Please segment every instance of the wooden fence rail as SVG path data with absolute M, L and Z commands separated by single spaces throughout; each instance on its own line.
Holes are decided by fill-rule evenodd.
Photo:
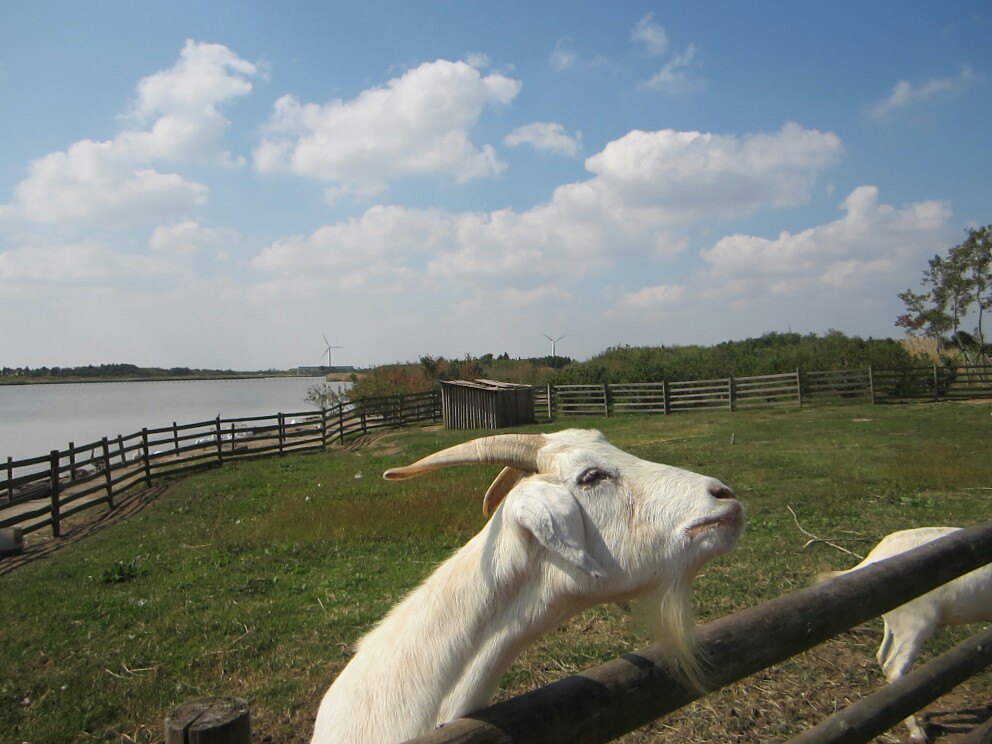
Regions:
M 113 508 L 115 496 L 138 484 L 149 484 L 154 477 L 223 464 L 225 460 L 324 449 L 328 444 L 372 431 L 440 420 L 440 395 L 432 391 L 407 395 L 371 397 L 323 411 L 311 410 L 260 416 L 225 418 L 154 428 L 80 445 L 70 442 L 68 449 L 21 460 L 8 457 L 0 479 L 0 527 L 21 526 L 26 533 L 49 526 L 57 535 L 62 518 L 103 503 Z M 628 413 L 664 414 L 717 410 L 732 411 L 780 406 L 800 406 L 847 401 L 881 403 L 929 400 L 953 400 L 992 395 L 992 366 L 955 369 L 934 366 L 896 370 L 848 370 L 802 372 L 706 380 L 548 386 L 535 389 L 534 401 L 537 418 L 549 420 L 559 416 Z
M 710 692 L 776 664 L 992 561 L 992 521 L 965 529 L 908 552 L 816 586 L 791 593 L 701 627 L 697 633 L 697 654 L 707 670 Z M 674 711 L 707 694 L 685 685 L 668 670 L 663 649 L 654 645 L 481 710 L 406 742 L 410 744 L 593 744 L 610 741 Z M 794 739 L 789 744 L 863 744 L 992 663 L 992 629 L 987 629 L 904 677 L 831 716 Z M 249 744 L 248 703 L 232 698 L 197 699 L 172 709 L 165 719 L 167 744 L 206 741 Z M 991 721 L 976 727 L 961 740 L 971 744 L 987 743 L 992 732 Z M 195 726 L 201 739 L 185 733 Z
M 799 590 L 701 627 L 697 632 L 697 653 L 707 669 L 711 692 L 793 656 L 992 561 L 992 521 L 959 531 L 913 550 L 811 588 Z M 663 648 L 654 645 L 489 707 L 445 725 L 408 744 L 564 744 L 574 742 L 593 744 L 609 741 L 697 700 L 703 693 L 683 684 L 667 670 Z
M 895 370 L 875 369 L 796 372 L 767 375 L 702 380 L 548 386 L 537 390 L 535 397 L 535 413 L 551 418 L 555 415 L 610 415 L 614 413 L 646 413 L 661 414 L 713 410 L 741 410 L 782 406 L 798 406 L 845 402 L 895 403 L 937 400 L 958 400 L 980 397 L 992 397 L 992 366 L 953 369 L 936 366 Z
M 323 410 L 310 410 L 251 417 L 223 418 L 147 429 L 125 436 L 109 437 L 81 446 L 71 443 L 66 450 L 52 450 L 48 455 L 18 460 L 8 457 L 0 476 L 0 528 L 17 526 L 27 533 L 50 526 L 54 536 L 60 536 L 62 520 L 81 511 L 105 504 L 113 509 L 115 498 L 136 485 L 150 485 L 154 478 L 222 465 L 226 461 L 258 456 L 316 451 L 378 429 L 440 420 L 440 396 L 431 391 L 409 395 L 369 398 Z

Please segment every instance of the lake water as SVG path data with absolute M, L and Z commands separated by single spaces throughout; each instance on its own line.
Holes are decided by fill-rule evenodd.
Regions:
M 9 456 L 18 459 L 40 456 L 54 449 L 66 449 L 69 441 L 81 444 L 120 434 L 126 435 L 148 428 L 203 421 L 218 416 L 227 417 L 250 416 L 310 410 L 314 407 L 304 402 L 307 388 L 324 382 L 320 377 L 280 377 L 258 379 L 16 385 L 0 386 L 0 463 Z M 340 390 L 350 383 L 328 383 Z

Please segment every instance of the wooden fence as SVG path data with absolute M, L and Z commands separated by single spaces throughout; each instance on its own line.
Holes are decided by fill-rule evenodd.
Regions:
M 235 418 L 221 418 L 142 431 L 51 451 L 49 455 L 0 463 L 6 477 L 0 477 L 0 528 L 19 526 L 27 533 L 50 525 L 54 536 L 60 535 L 60 520 L 101 503 L 113 507 L 115 496 L 137 484 L 150 485 L 153 478 L 248 457 L 314 450 L 380 428 L 441 420 L 440 396 L 436 391 L 413 394 L 370 398 L 324 410 Z M 780 406 L 799 406 L 843 402 L 887 403 L 992 397 L 992 366 L 951 369 L 936 366 L 892 370 L 849 370 L 803 372 L 706 380 L 550 386 L 534 388 L 535 415 L 547 421 L 558 416 L 633 413 L 667 414 L 713 410 L 733 411 Z
M 647 413 L 666 414 L 695 411 L 724 410 L 732 411 L 781 406 L 798 406 L 845 402 L 897 403 L 926 400 L 957 400 L 980 397 L 992 397 L 992 366 L 954 369 L 934 366 L 892 370 L 851 370 L 796 372 L 781 374 L 686 381 L 548 386 L 535 400 L 536 411 L 548 415 L 611 415 L 615 413 Z
M 708 670 L 707 680 L 710 693 L 785 660 L 992 561 L 992 521 L 959 531 L 913 550 L 816 586 L 795 591 L 760 605 L 702 626 L 696 633 L 697 654 Z M 681 708 L 708 693 L 685 685 L 669 671 L 662 646 L 654 645 L 449 722 L 406 744 L 597 744 L 610 741 Z M 848 744 L 868 742 L 992 663 L 992 629 L 986 629 L 895 682 L 843 709 L 791 740 L 789 744 Z M 228 698 L 193 701 L 173 709 L 166 718 L 167 744 L 193 742 L 195 737 L 185 735 L 191 721 L 198 727 L 195 740 L 249 744 L 248 703 Z M 975 728 L 960 741 L 975 744 L 991 740 L 992 720 Z M 215 716 L 202 716 L 211 709 Z
M 17 460 L 6 458 L 4 478 L 0 478 L 0 528 L 18 526 L 26 533 L 50 526 L 54 536 L 60 536 L 62 520 L 88 508 L 105 504 L 112 508 L 116 497 L 136 485 L 150 485 L 154 478 L 256 456 L 322 450 L 330 444 L 379 429 L 440 420 L 440 397 L 434 391 L 409 395 L 368 398 L 352 404 L 340 404 L 333 408 L 248 417 L 226 418 L 161 427 L 78 445 L 71 442 L 66 450 L 52 450 L 47 456 Z
M 711 692 L 811 648 L 836 635 L 900 606 L 909 600 L 992 561 L 992 521 L 959 531 L 908 552 L 813 587 L 799 590 L 703 626 L 697 630 L 697 648 L 708 669 Z M 674 711 L 705 695 L 681 682 L 668 671 L 663 648 L 653 645 L 448 723 L 408 744 L 554 744 L 607 742 Z M 860 701 L 856 712 L 842 711 L 793 742 L 866 742 L 992 663 L 992 630 L 987 630 L 906 677 L 899 686 L 891 685 Z

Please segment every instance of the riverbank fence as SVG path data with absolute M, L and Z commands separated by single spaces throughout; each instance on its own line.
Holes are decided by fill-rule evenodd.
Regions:
M 61 536 L 61 521 L 88 508 L 103 505 L 113 508 L 117 497 L 135 486 L 151 485 L 153 478 L 221 465 L 225 462 L 259 456 L 314 451 L 380 429 L 441 421 L 440 397 L 430 391 L 409 395 L 369 398 L 353 403 L 342 403 L 332 408 L 249 417 L 225 418 L 159 427 L 82 444 L 69 443 L 68 449 L 51 451 L 48 455 L 0 463 L 4 477 L 0 478 L 0 528 L 19 527 L 25 534 L 49 526 L 54 536 Z
M 442 401 L 438 390 L 413 394 L 367 398 L 325 409 L 236 418 L 221 418 L 155 428 L 78 445 L 70 441 L 68 448 L 32 458 L 0 462 L 0 528 L 20 527 L 25 533 L 48 527 L 57 538 L 61 533 L 61 520 L 103 503 L 112 508 L 118 495 L 138 485 L 151 485 L 152 479 L 250 457 L 319 450 L 378 429 L 442 421 Z M 577 415 L 657 414 L 664 415 L 703 411 L 740 411 L 752 409 L 857 402 L 878 404 L 992 397 L 992 366 L 951 369 L 936 366 L 889 370 L 799 371 L 780 374 L 685 381 L 545 386 L 534 388 L 535 417 L 546 420 Z

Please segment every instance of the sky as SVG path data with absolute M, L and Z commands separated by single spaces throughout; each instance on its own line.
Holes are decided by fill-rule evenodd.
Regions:
M 899 291 L 917 286 L 927 258 L 962 240 L 966 228 L 992 222 L 991 6 L 986 2 L 926 3 L 532 2 L 201 3 L 0 2 L 0 366 L 67 366 L 119 362 L 150 366 L 261 369 L 320 364 L 326 336 L 335 347 L 333 363 L 362 366 L 434 355 L 544 355 L 558 336 L 557 353 L 584 359 L 612 345 L 710 344 L 779 330 L 898 338 Z

